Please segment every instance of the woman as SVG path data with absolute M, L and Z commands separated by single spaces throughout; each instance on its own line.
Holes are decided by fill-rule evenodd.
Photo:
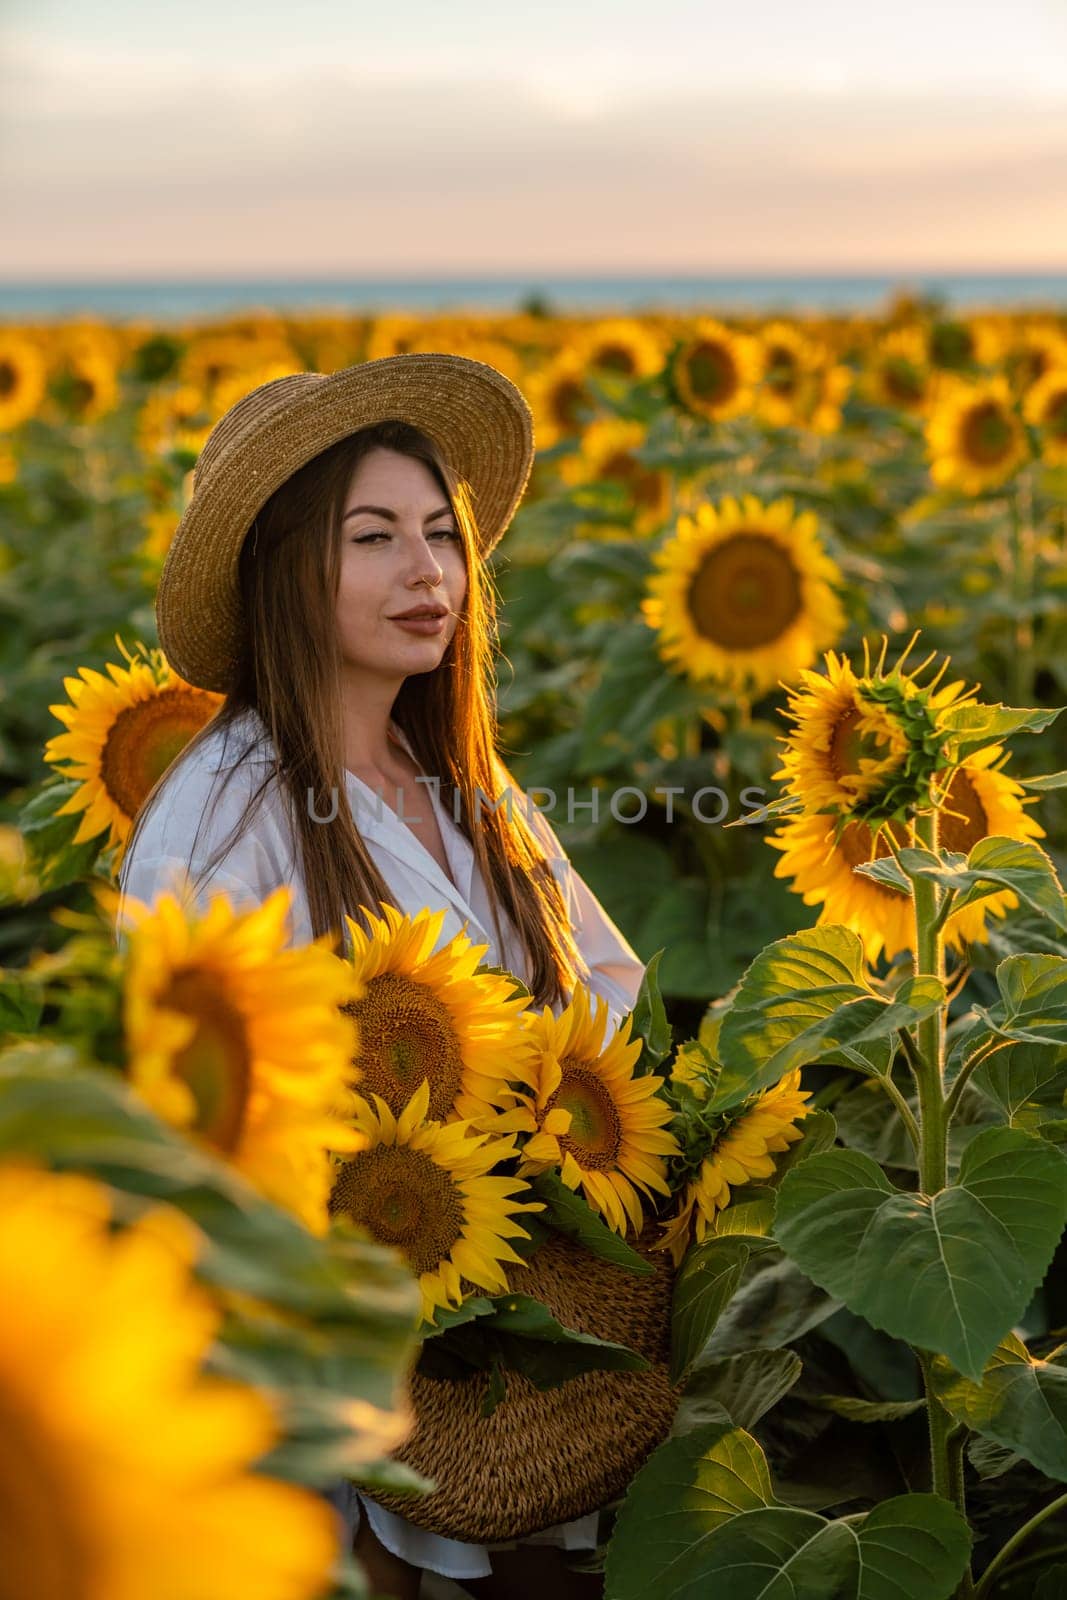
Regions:
M 561 1012 L 579 979 L 607 1001 L 613 1027 L 635 1002 L 644 965 L 571 865 L 552 827 L 531 805 L 497 754 L 492 684 L 496 639 L 494 594 L 484 558 L 506 530 L 528 480 L 534 454 L 531 414 L 520 392 L 493 367 L 451 355 L 411 354 L 371 362 L 331 375 L 297 374 L 265 384 L 244 398 L 214 427 L 197 465 L 193 496 L 172 542 L 156 599 L 160 641 L 171 664 L 188 681 L 226 696 L 213 721 L 187 745 L 150 794 L 138 816 L 120 874 L 122 892 L 149 902 L 165 887 L 182 888 L 186 872 L 199 904 L 221 889 L 239 903 L 258 903 L 283 882 L 293 890 L 290 941 L 301 944 L 330 931 L 341 950 L 345 915 L 385 901 L 408 913 L 447 907 L 438 945 L 462 930 L 488 947 L 483 961 L 516 972 L 539 1005 Z M 597 1580 L 570 1574 L 559 1553 L 596 1545 L 596 1512 L 508 1553 L 430 1535 L 352 1492 L 341 1504 L 376 1593 L 415 1597 L 422 1569 L 461 1580 L 475 1596 L 597 1593 Z

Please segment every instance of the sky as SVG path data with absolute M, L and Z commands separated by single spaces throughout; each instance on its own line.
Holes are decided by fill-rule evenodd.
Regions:
M 595 275 L 1067 270 L 1067 0 L 900 0 L 862 7 L 853 0 L 581 0 L 550 0 L 509 8 L 497 0 L 373 0 L 183 0 L 181 6 L 140 0 L 0 0 L 0 214 L 5 218 L 2 279 L 495 275 L 532 271 Z

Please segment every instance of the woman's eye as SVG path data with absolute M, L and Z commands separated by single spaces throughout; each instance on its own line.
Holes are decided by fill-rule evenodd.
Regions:
M 387 533 L 380 531 L 373 531 L 353 538 L 352 542 L 362 544 L 378 538 L 389 537 Z M 439 529 L 431 537 L 443 537 L 461 542 L 461 532 L 457 529 Z

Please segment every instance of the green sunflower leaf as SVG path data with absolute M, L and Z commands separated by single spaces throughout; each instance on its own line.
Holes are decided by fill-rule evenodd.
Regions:
M 971 1546 L 970 1529 L 953 1505 L 933 1494 L 904 1494 L 884 1502 L 866 1515 L 836 1521 L 775 1502 L 766 1460 L 756 1441 L 742 1429 L 719 1420 L 686 1436 L 669 1439 L 637 1474 L 619 1513 L 606 1562 L 606 1600 L 706 1600 L 707 1595 L 729 1595 L 730 1600 L 876 1600 L 949 1600 L 966 1566 Z
M 939 730 L 952 735 L 953 756 L 957 757 L 973 749 L 1001 741 L 1021 731 L 1041 732 L 1054 722 L 1063 708 L 1048 709 L 1007 707 L 1001 704 L 993 705 L 968 703 L 942 709 L 936 716 Z
M 554 1172 L 545 1172 L 532 1179 L 531 1186 L 536 1196 L 545 1203 L 546 1210 L 538 1215 L 539 1221 L 577 1241 L 592 1253 L 625 1270 L 640 1275 L 651 1275 L 655 1267 L 601 1220 L 580 1195 L 567 1188 Z
M 962 1376 L 941 1356 L 932 1363 L 931 1380 L 939 1399 L 954 1417 L 969 1428 L 1030 1461 L 1038 1469 L 1054 1479 L 1067 1480 L 1067 1367 L 1062 1360 L 1039 1360 L 1033 1357 L 1019 1338 L 1010 1332 L 999 1344 L 977 1383 Z
M 958 1180 L 931 1198 L 894 1188 L 873 1160 L 854 1151 L 836 1150 L 812 1158 L 789 1173 L 780 1187 L 774 1237 L 806 1274 L 874 1326 L 919 1347 L 944 1354 L 965 1375 L 979 1382 L 985 1363 L 999 1341 L 1024 1312 L 1051 1259 L 1067 1219 L 1067 1162 L 1052 1148 L 1014 1129 L 994 1126 L 979 1133 L 962 1152 Z
M 891 1000 L 873 991 L 868 980 L 862 942 L 854 932 L 838 925 L 812 928 L 769 944 L 750 964 L 722 1021 L 717 1048 L 723 1068 L 711 1106 L 728 1106 L 741 1095 L 777 1083 L 789 1071 L 837 1052 L 890 1037 L 900 1028 L 912 1026 L 944 1005 L 944 987 L 935 977 L 921 976 L 905 980 Z

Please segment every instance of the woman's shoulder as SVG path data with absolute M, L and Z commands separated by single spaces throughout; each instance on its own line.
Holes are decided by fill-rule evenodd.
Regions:
M 238 828 L 240 835 L 218 863 L 219 870 L 257 887 L 287 870 L 291 853 L 273 762 L 271 745 L 262 722 L 253 711 L 210 728 L 195 745 L 178 756 L 139 823 L 135 837 L 122 863 L 121 880 L 125 888 L 155 876 L 164 865 L 180 862 L 194 873 L 203 867 Z

